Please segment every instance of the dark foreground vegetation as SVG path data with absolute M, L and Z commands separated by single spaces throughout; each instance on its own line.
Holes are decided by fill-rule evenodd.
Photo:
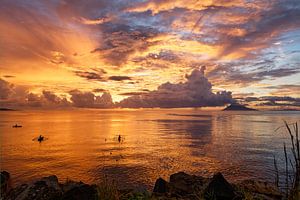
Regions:
M 300 148 L 298 124 L 285 124 L 290 140 L 291 145 L 283 144 L 283 149 L 285 157 L 285 170 L 283 173 L 278 171 L 276 158 L 274 158 L 275 178 L 275 183 L 270 183 L 252 180 L 248 180 L 238 183 L 230 183 L 225 179 L 221 173 L 217 173 L 212 177 L 204 177 L 187 174 L 183 172 L 179 172 L 171 175 L 168 182 L 160 177 L 156 181 L 152 191 L 137 191 L 133 189 L 119 190 L 115 183 L 105 179 L 100 183 L 96 185 L 89 185 L 82 182 L 77 182 L 69 180 L 63 183 L 58 183 L 58 178 L 54 175 L 42 178 L 34 182 L 20 185 L 14 188 L 10 188 L 10 174 L 5 171 L 1 171 L 1 200 L 128 200 L 167 200 L 171 199 L 194 200 L 290 200 L 300 200 Z M 279 179 L 285 180 L 285 187 L 279 187 Z

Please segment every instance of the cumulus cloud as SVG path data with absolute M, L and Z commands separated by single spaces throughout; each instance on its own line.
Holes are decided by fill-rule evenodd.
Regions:
M 27 87 L 22 86 L 18 86 L 10 83 L 2 79 L 0 79 L 0 107 L 10 107 L 14 108 L 23 107 L 42 107 L 46 108 L 55 107 L 67 107 L 71 105 L 66 98 L 62 98 L 50 91 L 42 91 L 42 94 L 37 94 L 29 92 Z
M 168 82 L 163 84 L 159 86 L 157 90 L 149 92 L 145 94 L 131 96 L 123 100 L 119 104 L 119 106 L 124 107 L 131 107 L 135 108 L 144 107 L 162 107 L 166 108 L 171 107 L 191 107 L 214 106 L 221 106 L 225 104 L 230 103 L 233 101 L 231 94 L 231 92 L 224 91 L 215 93 L 212 92 L 212 85 L 204 75 L 205 66 L 200 69 L 195 69 L 190 75 L 186 75 L 187 82 L 181 83 L 172 83 Z
M 236 85 L 243 86 L 253 85 L 264 80 L 276 80 L 282 77 L 292 76 L 299 72 L 299 47 L 295 44 L 299 43 L 300 13 L 300 8 L 298 0 L 274 0 L 270 1 L 260 0 L 255 1 L 239 0 L 226 1 L 222 0 L 207 1 L 189 0 L 149 0 L 145 1 L 137 0 L 89 0 L 84 2 L 79 0 L 68 0 L 60 1 L 54 0 L 44 1 L 2 0 L 0 8 L 0 35 L 2 39 L 0 56 L 3 61 L 2 66 L 3 74 L 16 74 L 17 82 L 24 82 L 19 74 L 22 65 L 27 67 L 22 73 L 26 76 L 38 71 L 43 77 L 48 77 L 48 72 L 55 70 L 54 74 L 62 80 L 39 83 L 39 80 L 32 80 L 32 85 L 36 85 L 35 91 L 40 91 L 46 88 L 54 88 L 61 81 L 65 81 L 64 85 L 70 90 L 79 77 L 83 78 L 76 87 L 86 90 L 92 88 L 95 81 L 109 81 L 109 76 L 105 77 L 102 73 L 93 70 L 95 63 L 99 64 L 112 75 L 116 74 L 114 70 L 118 69 L 129 74 L 133 73 L 148 74 L 137 86 L 153 88 L 173 77 L 177 80 L 181 75 L 202 64 L 206 65 L 209 71 L 214 71 L 207 77 L 216 86 L 224 88 L 230 88 Z M 129 92 L 128 90 L 118 91 L 120 82 L 112 81 L 110 89 L 112 94 Z M 257 66 L 253 63 L 268 59 L 274 62 L 264 62 Z M 282 57 L 273 60 L 268 52 Z M 214 69 L 214 65 L 227 64 L 222 66 Z M 85 80 L 84 89 L 82 86 Z
M 53 92 L 44 90 L 41 94 L 31 93 L 31 92 L 26 94 L 25 101 L 21 102 L 22 104 L 22 106 L 29 107 L 52 108 L 63 108 L 70 107 L 71 105 L 71 104 L 64 96 L 63 98 L 58 96 L 54 93 Z
M 17 86 L 6 81 L 0 78 L 0 106 L 3 107 L 12 107 L 19 106 L 23 105 L 26 100 L 26 95 L 27 97 L 28 92 L 27 88 L 23 86 Z
M 12 92 L 12 90 L 13 86 L 6 81 L 2 79 L 0 79 L 0 98 L 1 100 L 6 99 L 9 97 Z
M 105 92 L 100 96 L 95 96 L 95 94 L 91 92 L 84 92 L 77 90 L 73 90 L 68 93 L 72 96 L 71 97 L 72 105 L 76 107 L 89 108 L 112 108 L 114 105 L 110 93 L 106 92 Z
M 55 106 L 64 107 L 69 106 L 71 105 L 69 101 L 68 101 L 66 97 L 64 97 L 62 98 L 57 96 L 57 95 L 50 91 L 45 91 L 45 90 L 41 93 L 43 94 L 43 98 L 46 100 L 46 104 L 50 106 Z

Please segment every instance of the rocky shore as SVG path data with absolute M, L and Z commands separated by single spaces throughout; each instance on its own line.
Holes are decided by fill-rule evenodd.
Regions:
M 68 181 L 64 183 L 59 183 L 58 178 L 54 175 L 48 177 L 44 177 L 39 180 L 30 183 L 26 183 L 13 188 L 10 187 L 10 174 L 5 171 L 1 171 L 1 200 L 89 200 L 102 199 L 107 200 L 132 199 L 130 200 L 153 199 L 167 200 L 171 199 L 194 200 L 199 200 L 203 199 L 208 200 L 227 200 L 250 199 L 281 200 L 283 196 L 281 192 L 272 184 L 264 182 L 249 180 L 236 184 L 231 184 L 225 179 L 221 173 L 216 173 L 213 177 L 209 178 L 187 174 L 183 172 L 179 172 L 171 175 L 168 182 L 161 178 L 157 179 L 154 186 L 153 191 L 137 192 L 133 189 L 125 190 L 119 190 L 111 183 L 104 183 L 97 185 L 90 185 L 82 182 Z

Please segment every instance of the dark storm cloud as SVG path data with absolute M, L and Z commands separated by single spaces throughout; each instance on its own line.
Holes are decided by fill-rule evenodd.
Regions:
M 118 81 L 131 80 L 131 77 L 127 76 L 111 76 L 110 75 L 109 80 Z
M 124 107 L 132 107 L 136 108 L 143 107 L 191 107 L 214 106 L 220 106 L 233 101 L 231 94 L 231 92 L 224 91 L 215 93 L 212 92 L 212 86 L 211 84 L 204 75 L 204 66 L 200 69 L 195 69 L 190 75 L 186 75 L 187 81 L 183 83 L 172 84 L 168 82 L 163 84 L 159 86 L 157 90 L 149 92 L 145 94 L 131 96 L 126 99 L 122 100 L 119 104 L 119 106 Z

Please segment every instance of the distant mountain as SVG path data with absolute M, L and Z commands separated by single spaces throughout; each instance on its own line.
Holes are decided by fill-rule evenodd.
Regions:
M 268 110 L 271 111 L 300 111 L 300 109 L 288 108 L 281 108 L 283 109 L 278 109 Z
M 6 108 L 0 108 L 0 111 L 16 111 L 14 109 Z
M 232 104 L 228 106 L 224 109 L 222 110 L 225 111 L 255 111 L 256 109 L 246 107 L 246 106 L 239 104 Z

